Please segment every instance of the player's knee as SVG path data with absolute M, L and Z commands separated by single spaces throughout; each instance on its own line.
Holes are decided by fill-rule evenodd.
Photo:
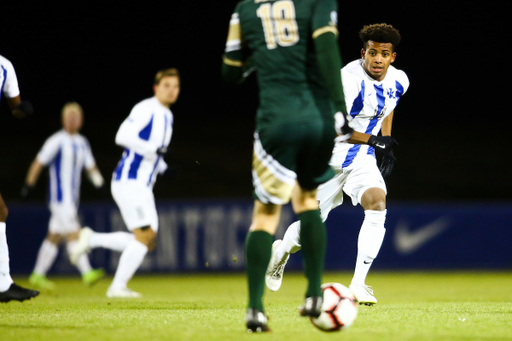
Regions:
M 49 232 L 46 238 L 46 239 L 53 244 L 57 245 L 61 242 L 62 238 L 62 236 L 58 234 L 50 233 Z
M 6 222 L 7 217 L 9 212 L 7 207 L 4 202 L 0 200 L 0 222 Z
M 365 209 L 369 210 L 378 211 L 382 211 L 386 209 L 386 202 L 385 198 L 380 198 L 382 199 L 377 199 L 370 202 Z
M 136 240 L 143 244 L 147 246 L 149 251 L 151 251 L 155 248 L 156 244 L 156 232 L 153 231 L 150 226 L 145 226 L 134 230 L 134 233 Z
M 361 204 L 365 210 L 382 211 L 386 209 L 386 195 L 383 189 L 377 188 L 371 188 L 366 190 L 361 199 Z

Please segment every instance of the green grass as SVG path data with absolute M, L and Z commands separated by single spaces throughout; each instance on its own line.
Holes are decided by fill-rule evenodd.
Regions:
M 243 318 L 245 313 L 246 291 L 245 276 L 240 274 L 147 276 L 137 275 L 130 283 L 131 288 L 144 294 L 142 299 L 110 300 L 104 296 L 111 279 L 104 280 L 92 288 L 84 288 L 78 278 L 53 278 L 58 286 L 55 293 L 42 293 L 37 299 L 22 303 L 14 302 L 0 305 L 0 340 L 73 340 L 200 340 L 377 340 L 512 340 L 512 272 L 405 273 L 395 272 L 372 272 L 367 282 L 373 286 L 379 304 L 373 307 L 361 306 L 355 323 L 348 329 L 339 333 L 324 333 L 315 329 L 307 319 L 300 318 L 297 313 L 305 287 L 305 281 L 300 273 L 286 273 L 281 291 L 275 293 L 267 291 L 265 303 L 273 333 L 262 335 L 250 335 L 245 333 Z M 326 273 L 324 282 L 334 281 L 348 285 L 351 277 L 350 273 Z M 19 278 L 16 282 L 26 286 L 24 279 Z

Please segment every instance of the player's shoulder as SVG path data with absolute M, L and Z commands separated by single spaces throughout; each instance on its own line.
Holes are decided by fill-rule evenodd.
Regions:
M 349 63 L 345 66 L 342 68 L 341 73 L 342 78 L 344 82 L 344 83 L 350 81 L 357 81 L 364 78 L 365 74 L 362 63 L 364 62 L 363 59 L 358 59 Z
M 66 139 L 67 135 L 67 134 L 64 129 L 62 129 L 55 132 L 46 139 L 45 144 L 59 144 L 63 142 Z
M 5 67 L 13 68 L 13 65 L 11 61 L 5 57 L 1 55 L 0 56 L 0 65 L 4 66 Z
M 390 65 L 388 69 L 388 73 L 393 79 L 399 83 L 406 89 L 409 87 L 409 82 L 410 84 L 407 74 L 402 70 L 398 69 L 392 65 Z

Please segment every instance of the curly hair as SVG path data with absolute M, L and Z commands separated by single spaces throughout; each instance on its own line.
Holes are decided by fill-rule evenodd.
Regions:
M 359 32 L 359 36 L 363 42 L 365 49 L 368 41 L 373 41 L 381 43 L 391 43 L 393 46 L 393 52 L 401 40 L 401 36 L 398 30 L 391 25 L 382 23 L 380 24 L 365 25 Z

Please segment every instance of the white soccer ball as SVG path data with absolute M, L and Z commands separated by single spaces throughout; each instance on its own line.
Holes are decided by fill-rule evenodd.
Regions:
M 323 331 L 339 331 L 348 327 L 353 323 L 357 315 L 358 307 L 355 298 L 350 289 L 339 283 L 326 283 L 321 286 L 323 294 L 322 314 L 317 318 L 311 318 L 311 322 L 318 328 Z

